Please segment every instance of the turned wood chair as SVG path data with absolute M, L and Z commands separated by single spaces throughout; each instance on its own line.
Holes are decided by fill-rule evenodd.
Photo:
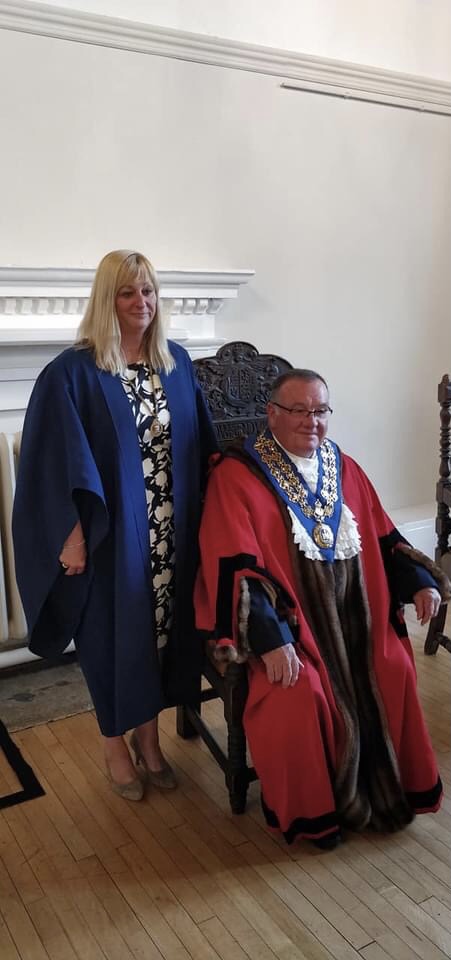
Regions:
M 249 783 L 257 778 L 255 771 L 247 762 L 243 717 L 248 691 L 246 664 L 234 662 L 220 666 L 205 650 L 202 673 L 210 686 L 200 692 L 199 703 L 177 707 L 177 733 L 186 739 L 199 734 L 224 772 L 232 813 L 244 813 Z M 215 357 L 194 360 L 196 371 L 214 422 L 220 446 L 224 448 L 235 439 L 256 433 L 266 426 L 266 407 L 272 384 L 278 376 L 292 368 L 291 364 L 277 356 L 259 353 L 250 343 L 236 341 L 229 343 L 220 348 Z M 227 748 L 225 752 L 208 727 L 201 713 L 201 704 L 218 697 L 222 699 L 227 730 Z
M 435 560 L 444 570 L 447 575 L 451 580 L 451 550 L 449 542 L 451 531 L 451 519 L 450 515 L 451 503 L 451 383 L 448 375 L 444 375 L 438 387 L 438 399 L 440 406 L 440 457 L 439 480 L 436 487 L 436 494 L 437 508 L 435 529 L 437 534 L 437 544 L 435 554 Z M 424 652 L 430 655 L 435 654 L 440 644 L 451 653 L 451 640 L 443 633 L 447 611 L 447 604 L 442 604 L 436 617 L 431 620 L 426 638 Z

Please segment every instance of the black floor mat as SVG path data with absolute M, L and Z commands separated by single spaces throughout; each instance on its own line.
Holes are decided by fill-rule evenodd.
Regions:
M 0 796 L 0 809 L 42 796 L 45 792 L 28 763 L 24 759 L 19 749 L 13 741 L 2 721 L 0 719 L 0 748 L 3 752 L 6 760 L 20 782 L 22 789 L 5 796 Z

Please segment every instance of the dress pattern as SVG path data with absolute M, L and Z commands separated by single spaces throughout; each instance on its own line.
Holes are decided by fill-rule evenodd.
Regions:
M 128 365 L 121 378 L 136 424 L 142 460 L 148 514 L 157 644 L 159 650 L 167 644 L 173 616 L 174 598 L 175 537 L 172 486 L 171 429 L 170 414 L 160 377 L 143 362 Z

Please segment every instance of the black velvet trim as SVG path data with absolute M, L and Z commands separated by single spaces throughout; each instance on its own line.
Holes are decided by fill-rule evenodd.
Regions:
M 424 588 L 437 588 L 437 582 L 428 570 L 409 556 L 403 551 L 395 549 L 397 544 L 402 543 L 411 546 L 408 542 L 395 528 L 390 534 L 379 538 L 380 546 L 390 586 L 396 595 L 399 603 L 411 603 L 415 593 Z
M 382 556 L 390 594 L 389 621 L 398 637 L 402 638 L 407 636 L 407 629 L 402 615 L 403 605 L 399 597 L 395 580 L 395 575 L 393 561 L 393 550 L 397 543 L 402 542 L 408 543 L 395 528 L 390 534 L 383 536 L 379 538 L 379 544 Z
M 302 834 L 305 839 L 317 839 L 319 835 L 324 834 L 327 830 L 331 835 L 339 833 L 340 829 L 336 812 L 334 811 L 315 818 L 296 818 L 290 825 L 287 831 L 282 831 L 287 844 L 291 845 L 298 835 Z M 273 828 L 280 829 L 279 821 L 276 815 L 266 804 L 263 795 L 261 795 L 261 803 L 264 815 L 268 826 Z
M 230 557 L 222 557 L 219 561 L 215 635 L 218 640 L 224 637 L 233 637 L 233 623 L 235 612 L 233 605 L 233 598 L 234 580 L 236 572 L 240 570 L 252 570 L 264 578 L 274 586 L 280 602 L 289 609 L 294 609 L 295 604 L 281 583 L 264 568 L 257 565 L 255 555 L 241 553 Z
M 403 608 L 399 608 L 392 613 L 389 618 L 390 622 L 399 638 L 408 638 L 409 636 L 407 626 L 403 617 L 403 615 L 399 616 L 398 611 L 402 611 Z
M 379 542 L 390 592 L 390 607 L 389 620 L 397 635 L 402 638 L 409 635 L 403 617 L 398 615 L 403 609 L 404 604 L 412 602 L 414 594 L 421 589 L 431 587 L 437 588 L 437 583 L 429 572 L 400 551 L 395 549 L 397 544 L 402 543 L 409 545 L 407 540 L 395 528 L 389 534 L 379 538 Z
M 23 789 L 9 795 L 0 797 L 0 809 L 18 804 L 44 795 L 45 792 L 28 763 L 24 759 L 19 749 L 10 737 L 4 724 L 0 720 L 0 746 L 10 766 L 16 775 Z
M 382 551 L 389 549 L 391 550 L 399 543 L 403 543 L 409 546 L 409 543 L 397 529 L 393 528 L 390 533 L 382 536 L 379 539 Z
M 419 810 L 436 806 L 443 792 L 443 785 L 439 776 L 436 785 L 429 790 L 420 792 L 406 792 L 407 799 L 413 810 Z
M 242 569 L 253 569 L 256 565 L 256 556 L 242 553 L 233 556 L 220 558 L 219 563 L 215 632 L 218 639 L 225 637 L 231 638 L 233 634 L 233 620 L 234 614 L 233 597 L 234 579 L 236 571 Z

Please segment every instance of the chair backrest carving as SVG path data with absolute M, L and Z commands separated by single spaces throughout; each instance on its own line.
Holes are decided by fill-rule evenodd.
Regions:
M 202 388 L 214 422 L 220 444 L 224 445 L 238 438 L 253 435 L 266 426 L 266 406 L 274 380 L 280 375 L 292 369 L 292 365 L 284 359 L 272 354 L 260 354 L 252 344 L 240 341 L 235 341 L 226 344 L 219 349 L 215 357 L 198 359 L 194 361 L 198 379 Z

